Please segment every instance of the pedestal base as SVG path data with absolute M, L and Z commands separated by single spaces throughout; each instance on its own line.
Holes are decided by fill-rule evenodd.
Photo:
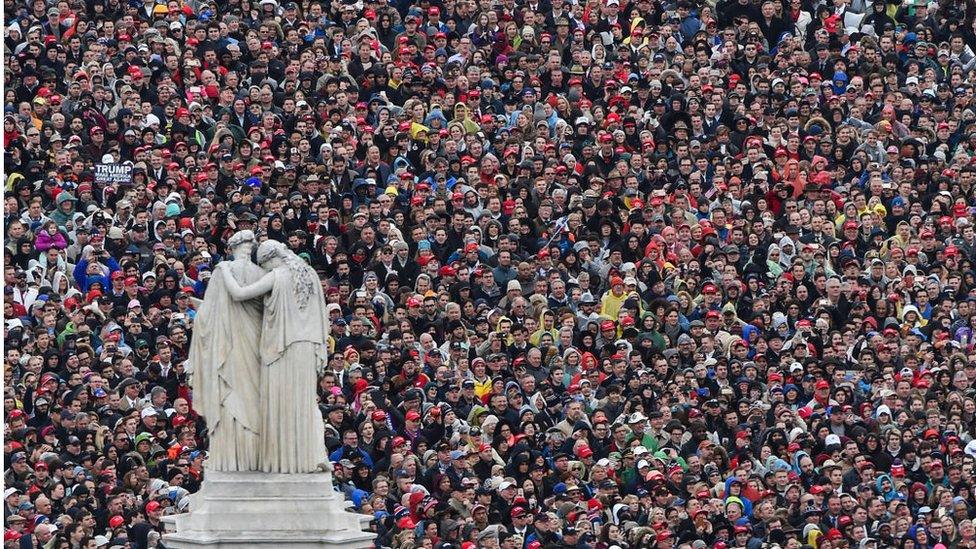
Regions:
M 334 491 L 330 473 L 296 474 L 272 474 L 257 472 L 232 473 L 208 471 L 200 492 L 191 496 L 189 513 L 164 517 L 167 533 L 163 538 L 167 547 L 174 549 L 207 548 L 267 549 L 271 547 L 284 547 L 298 549 L 363 549 L 372 547 L 375 534 L 363 531 L 369 517 L 347 512 L 342 496 Z

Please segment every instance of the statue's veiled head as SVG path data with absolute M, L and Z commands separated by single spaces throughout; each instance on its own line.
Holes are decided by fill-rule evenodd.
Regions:
M 228 241 L 228 246 L 235 257 L 246 257 L 250 255 L 256 243 L 256 237 L 252 230 L 242 230 L 233 234 Z
M 258 245 L 257 256 L 257 261 L 263 267 L 270 269 L 282 265 L 285 255 L 288 251 L 283 243 L 273 240 L 267 240 Z

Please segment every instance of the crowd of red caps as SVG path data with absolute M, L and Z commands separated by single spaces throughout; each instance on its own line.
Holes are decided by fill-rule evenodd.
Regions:
M 244 229 L 284 242 L 319 272 L 331 319 L 331 353 L 318 387 L 335 482 L 356 512 L 371 516 L 377 547 L 424 548 L 970 548 L 976 546 L 972 482 L 976 445 L 976 236 L 973 228 L 976 180 L 976 11 L 972 3 L 938 1 L 678 0 L 303 1 L 11 0 L 4 8 L 4 546 L 14 548 L 163 547 L 161 516 L 185 512 L 206 474 L 207 422 L 195 411 L 186 360 L 196 307 L 232 233 Z

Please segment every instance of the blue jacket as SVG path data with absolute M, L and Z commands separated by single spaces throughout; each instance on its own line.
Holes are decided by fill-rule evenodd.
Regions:
M 342 446 L 329 455 L 330 462 L 337 462 L 344 458 L 349 460 L 350 456 L 346 452 L 347 448 Z M 373 461 L 369 454 L 364 450 L 357 447 L 350 452 L 355 455 L 358 454 L 366 465 L 371 468 L 373 467 Z
M 103 290 L 107 291 L 111 286 L 111 274 L 120 270 L 119 264 L 113 257 L 109 257 L 106 262 L 109 269 L 108 275 L 87 275 L 87 269 L 90 261 L 83 259 L 76 264 L 73 275 L 82 293 L 87 293 L 91 285 L 97 282 L 101 283 Z

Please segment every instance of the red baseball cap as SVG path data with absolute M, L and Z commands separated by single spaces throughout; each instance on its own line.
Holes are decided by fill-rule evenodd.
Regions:
M 123 517 L 119 515 L 115 515 L 110 518 L 109 522 L 109 526 L 113 529 L 118 528 L 124 525 L 125 521 Z

